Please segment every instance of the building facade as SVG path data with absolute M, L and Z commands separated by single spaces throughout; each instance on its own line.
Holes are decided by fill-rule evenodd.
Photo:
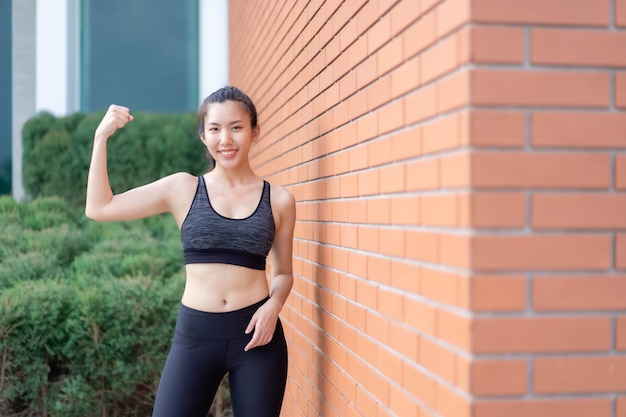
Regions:
M 0 194 L 12 193 L 18 200 L 25 196 L 21 181 L 21 129 L 25 121 L 43 110 L 60 117 L 78 111 L 91 112 L 106 109 L 110 103 L 125 105 L 135 111 L 170 112 L 195 110 L 205 95 L 228 83 L 228 20 L 226 0 L 194 0 L 153 2 L 148 0 L 128 2 L 117 0 L 102 2 L 91 0 L 5 0 L 0 7 L 2 35 L 0 45 L 0 88 L 11 93 L 2 95 L 0 109 Z

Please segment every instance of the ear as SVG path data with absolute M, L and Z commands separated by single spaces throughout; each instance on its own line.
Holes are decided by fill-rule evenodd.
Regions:
M 261 133 L 260 125 L 257 124 L 257 126 L 253 128 L 252 133 L 252 143 L 257 143 L 260 138 L 260 131 Z
M 202 143 L 206 145 L 204 133 L 202 130 L 200 133 L 199 131 L 199 137 Z

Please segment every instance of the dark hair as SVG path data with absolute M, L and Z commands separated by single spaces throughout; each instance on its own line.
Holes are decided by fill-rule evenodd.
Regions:
M 210 94 L 203 102 L 198 112 L 198 133 L 201 134 L 204 130 L 204 121 L 211 103 L 223 103 L 227 101 L 239 102 L 243 107 L 245 111 L 249 114 L 252 128 L 257 127 L 257 113 L 255 105 L 249 96 L 236 87 L 232 86 L 226 86 Z

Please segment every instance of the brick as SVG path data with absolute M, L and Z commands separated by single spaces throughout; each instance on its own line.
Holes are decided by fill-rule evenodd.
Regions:
M 603 229 L 621 229 L 626 228 L 626 194 L 553 193 L 547 194 L 537 193 L 532 196 L 531 208 L 532 212 L 532 227 L 536 229 L 571 229 L 580 230 Z
M 477 396 L 498 396 L 521 395 L 525 394 L 527 390 L 527 361 L 524 359 L 502 359 L 483 360 L 479 359 L 472 362 L 471 369 L 471 388 L 470 393 Z
M 421 155 L 421 142 L 422 129 L 418 127 L 394 133 L 391 138 L 391 154 L 393 160 L 398 161 L 416 157 Z
M 472 341 L 472 321 L 470 317 L 466 315 L 461 315 L 443 308 L 436 310 L 436 336 L 443 341 L 451 344 L 465 351 L 469 351 L 471 349 Z
M 405 103 L 404 108 L 405 114 L 404 118 L 406 125 L 424 121 L 433 117 L 438 114 L 438 99 L 436 86 L 431 85 L 419 89 L 414 93 L 404 98 Z
M 458 148 L 460 144 L 460 119 L 458 114 L 454 113 L 434 120 L 424 125 L 422 132 L 422 152 L 425 154 L 440 152 L 446 150 Z
M 421 83 L 420 66 L 420 58 L 418 57 L 404 62 L 396 69 L 391 74 L 391 93 L 392 97 L 399 97 L 419 87 Z
M 537 394 L 578 393 L 596 393 L 622 391 L 626 391 L 626 357 L 620 356 L 594 357 L 579 357 L 534 358 L 534 389 Z
M 577 316 L 573 317 L 508 317 L 478 318 L 473 321 L 473 337 L 472 352 L 477 353 L 539 353 L 562 352 L 584 352 L 605 351 L 611 348 L 611 321 L 609 317 Z
M 619 269 L 626 269 L 626 234 L 622 233 L 616 234 L 615 251 L 615 267 Z
M 626 417 L 626 396 L 624 396 L 616 398 L 616 412 L 615 417 Z
M 419 17 L 420 11 L 420 0 L 405 0 L 397 3 L 390 12 L 391 22 L 391 36 L 395 37 L 403 31 L 414 21 Z
M 374 25 L 367 31 L 367 51 L 370 56 L 391 39 L 391 20 L 389 16 L 379 16 L 381 15 L 375 17 Z
M 456 37 L 452 36 L 448 37 L 440 41 L 420 55 L 420 61 L 421 67 L 420 80 L 422 84 L 426 84 L 448 73 L 457 68 L 459 64 L 458 59 L 458 45 Z
M 420 197 L 414 196 L 403 196 L 401 197 L 396 197 L 391 199 L 391 216 L 394 220 L 394 224 L 399 225 L 420 225 Z
M 476 275 L 471 278 L 471 310 L 478 312 L 512 312 L 525 310 L 527 293 L 526 286 L 526 279 L 524 275 Z
M 453 227 L 458 225 L 459 215 L 459 203 L 456 195 L 452 194 L 432 194 L 422 196 L 420 200 L 420 224 L 428 226 L 446 226 Z
M 588 310 L 615 310 L 626 309 L 626 275 L 597 276 L 583 275 L 567 276 L 559 275 L 557 276 L 537 276 L 532 279 L 532 306 L 535 311 L 565 311 Z
M 404 102 L 401 100 L 391 102 L 377 111 L 378 126 L 379 134 L 383 135 L 393 131 L 401 129 L 404 125 Z
M 471 269 L 471 239 L 468 235 L 460 233 L 442 233 L 439 242 L 440 262 L 445 265 L 453 267 L 460 268 L 467 270 Z
M 526 127 L 526 117 L 524 113 L 515 111 L 479 110 L 473 110 L 471 113 L 471 122 L 470 133 L 471 143 L 478 147 L 491 147 L 520 148 L 525 145 Z
M 475 69 L 472 74 L 472 87 L 474 104 L 488 106 L 534 106 L 541 107 L 548 106 L 609 108 L 611 100 L 611 78 L 609 73 L 583 71 L 569 72 L 561 71 Z
M 436 104 L 436 109 L 438 113 L 444 113 L 462 107 L 468 106 L 471 101 L 470 92 L 469 71 L 463 71 L 465 70 L 454 73 L 436 83 L 436 93 L 437 97 Z
M 405 297 L 404 307 L 405 311 L 404 316 L 406 325 L 420 333 L 424 333 L 431 336 L 435 335 L 437 318 L 435 309 L 431 304 L 423 302 L 417 299 L 409 297 Z
M 471 14 L 471 0 L 446 0 L 435 9 L 436 19 L 437 37 L 441 39 L 465 24 L 469 23 Z
M 626 315 L 616 316 L 616 334 L 615 349 L 619 350 L 626 351 Z
M 536 28 L 531 30 L 531 60 L 532 64 L 547 65 L 598 66 L 610 66 L 615 67 L 626 66 L 626 32 L 616 32 L 563 29 L 550 29 Z
M 406 173 L 407 177 L 406 181 L 407 191 L 421 191 L 437 189 L 440 184 L 440 171 L 438 159 L 434 158 L 422 159 L 407 164 Z
M 435 405 L 435 410 L 441 416 L 466 417 L 471 417 L 471 402 L 467 397 L 460 394 L 459 392 L 437 382 L 436 386 Z
M 440 186 L 443 188 L 454 188 L 469 187 L 471 184 L 471 154 L 465 151 L 455 153 L 451 153 L 441 157 L 439 165 L 440 173 Z
M 394 390 L 396 389 L 390 391 L 390 395 L 389 408 L 396 415 L 402 415 L 408 417 L 420 417 L 420 405 L 416 399 L 406 394 L 404 390 Z
M 378 57 L 377 61 L 378 65 L 378 72 L 379 76 L 383 76 L 403 63 L 402 54 L 403 48 L 401 36 L 390 40 L 378 53 Z
M 420 18 L 413 24 L 408 27 L 402 34 L 403 46 L 403 54 L 405 59 L 412 58 L 434 43 L 437 39 L 436 30 L 436 18 L 435 13 L 430 12 Z
M 568 398 L 564 399 L 537 399 L 482 401 L 480 400 L 476 401 L 473 408 L 475 412 L 474 417 L 576 417 L 612 417 L 612 400 L 609 398 Z
M 460 279 L 459 275 L 451 272 L 427 268 L 423 268 L 420 277 L 420 295 L 427 299 L 455 306 L 459 304 L 458 288 Z
M 482 235 L 473 237 L 473 265 L 476 271 L 507 271 L 538 269 L 553 270 L 574 270 L 578 269 L 597 270 L 605 270 L 611 267 L 611 236 L 607 234 L 585 234 L 581 235 L 571 234 L 552 234 L 548 235 Z
M 615 25 L 622 28 L 626 27 L 626 0 L 615 0 Z M 626 416 L 626 407 L 624 410 Z M 623 416 L 618 416 L 621 417 Z
M 509 27 L 483 26 L 477 26 L 472 29 L 472 62 L 479 63 L 520 64 L 524 62 L 525 58 L 525 32 L 523 28 Z
M 476 0 L 473 4 L 473 19 L 477 22 L 493 23 L 528 24 L 536 25 L 545 24 L 583 26 L 606 26 L 610 25 L 611 0 L 582 0 L 573 2 L 569 0 L 526 0 L 522 2 L 515 0 Z
M 626 113 L 568 112 L 534 112 L 531 117 L 531 141 L 533 146 L 540 147 L 594 148 L 626 148 Z
M 626 72 L 616 72 L 615 77 L 615 106 L 622 109 L 626 109 Z
M 578 189 L 607 189 L 610 184 L 610 158 L 609 154 L 537 152 L 530 153 L 501 151 L 497 152 L 477 151 L 472 156 L 472 179 L 474 187 L 505 188 L 532 188 L 543 189 L 547 188 Z M 579 168 L 585 166 L 584 170 Z
M 622 190 L 626 190 L 626 154 L 619 154 L 615 156 L 615 165 L 614 182 L 616 188 Z
M 406 230 L 406 237 L 407 253 L 406 255 L 409 259 L 427 262 L 438 262 L 440 257 L 439 250 L 439 245 L 440 235 L 436 233 L 418 230 Z
M 436 392 L 435 381 L 426 373 L 414 366 L 407 364 L 403 377 L 403 387 L 416 398 L 420 399 L 421 402 L 430 408 L 434 407 Z M 364 413 L 364 415 L 368 415 L 368 413 Z
M 478 192 L 472 193 L 470 198 L 471 202 L 471 226 L 479 229 L 502 228 L 521 228 L 525 227 L 526 221 L 526 197 L 524 193 L 508 192 Z
M 455 378 L 455 354 L 450 350 L 440 344 L 423 337 L 420 340 L 419 350 L 420 354 L 419 363 L 430 371 L 449 382 L 454 382 Z
M 367 93 L 368 107 L 371 111 L 391 101 L 391 76 L 385 76 L 380 78 L 367 89 Z

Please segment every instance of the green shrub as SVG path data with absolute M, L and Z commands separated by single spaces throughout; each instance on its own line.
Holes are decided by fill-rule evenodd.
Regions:
M 170 343 L 183 280 L 156 281 L 146 276 L 111 280 L 95 280 L 86 275 L 72 282 L 51 280 L 34 282 L 21 282 L 0 295 L 0 368 L 5 376 L 0 383 L 0 413 L 22 413 L 26 415 L 73 416 L 116 415 L 121 416 L 144 416 L 149 414 L 161 369 Z

